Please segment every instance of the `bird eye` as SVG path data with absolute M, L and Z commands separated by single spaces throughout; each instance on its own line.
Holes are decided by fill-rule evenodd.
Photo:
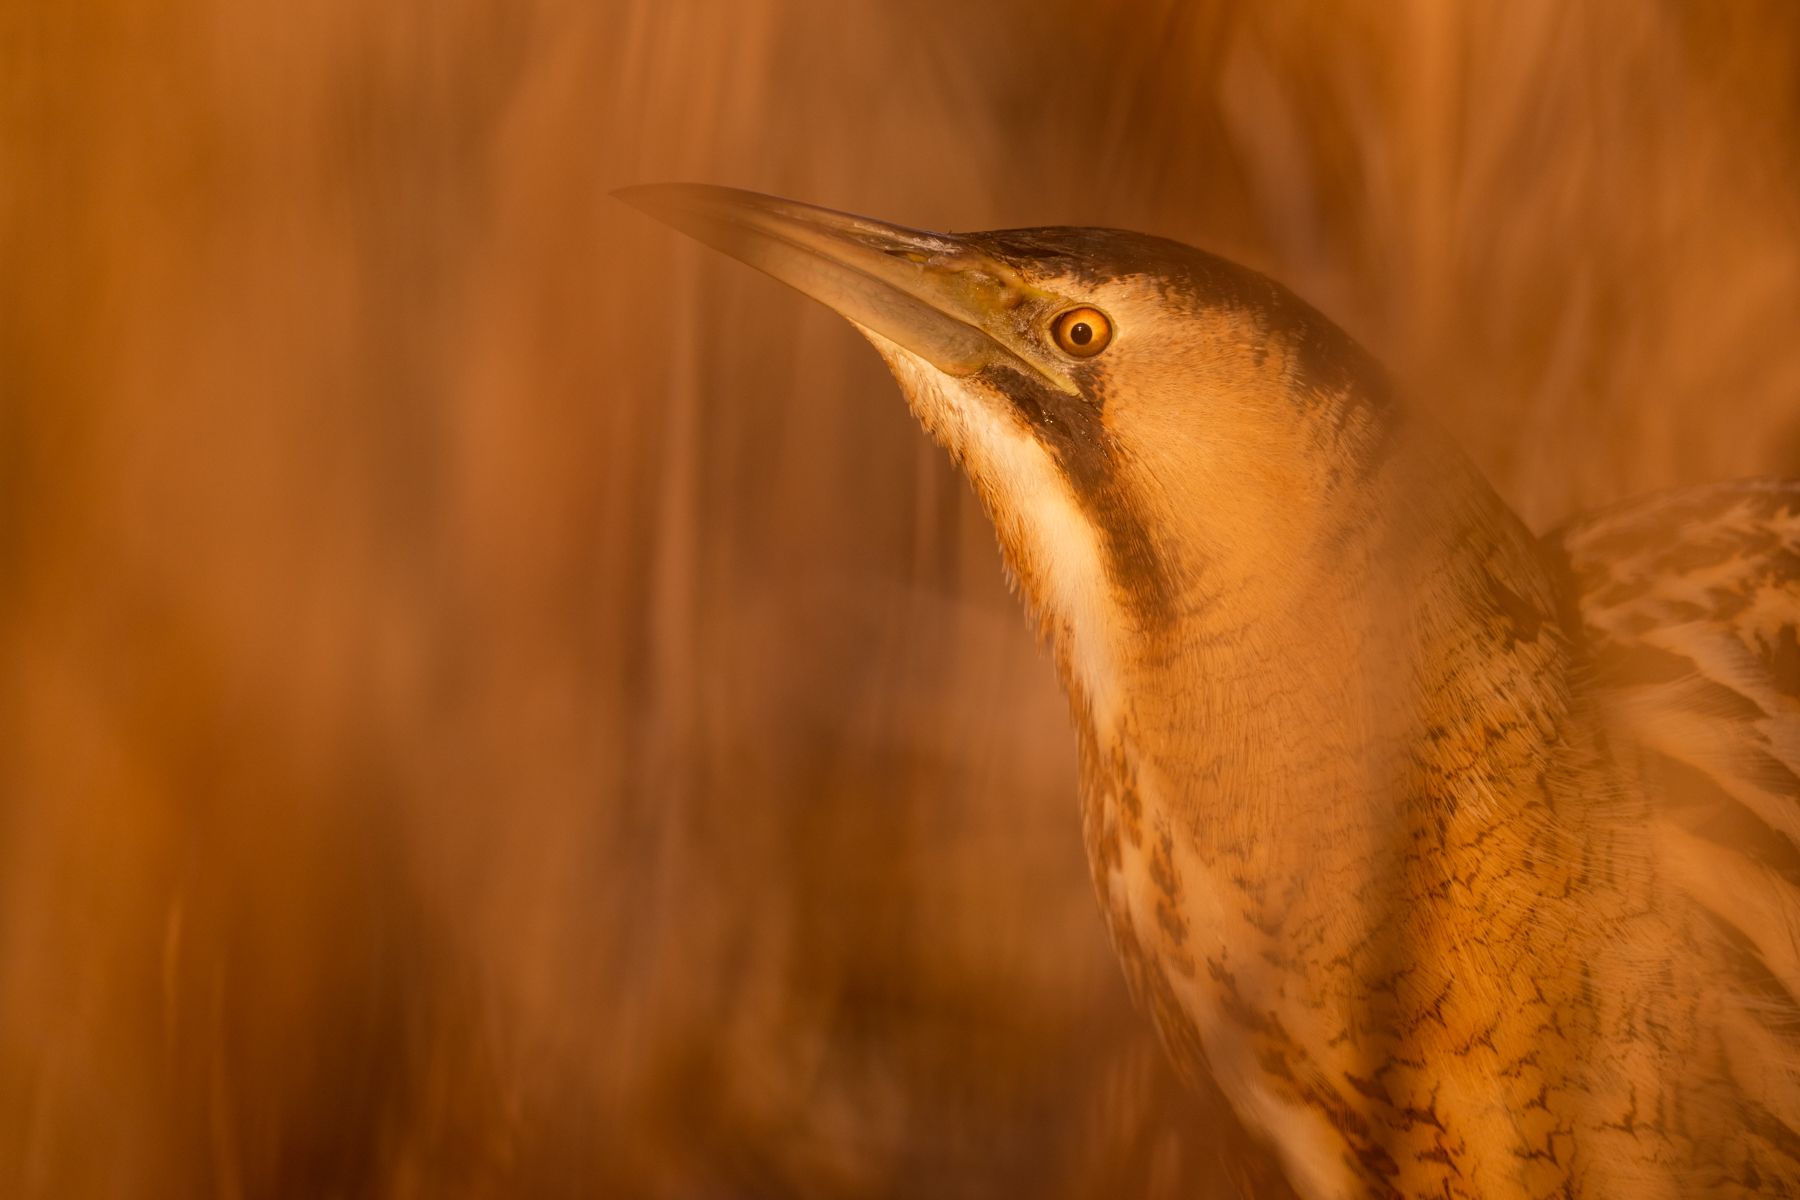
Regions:
M 1110 320 L 1096 308 L 1084 306 L 1069 310 L 1059 315 L 1052 324 L 1052 335 L 1058 347 L 1071 356 L 1085 358 L 1097 355 L 1109 344 L 1113 332 Z

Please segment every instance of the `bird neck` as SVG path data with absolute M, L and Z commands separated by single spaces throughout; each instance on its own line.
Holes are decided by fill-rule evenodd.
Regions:
M 1253 511 L 1219 515 L 1186 507 L 1190 526 L 1165 518 L 1163 550 L 1180 584 L 1159 618 L 1123 605 L 1111 615 L 1113 679 L 1096 681 L 1060 652 L 1064 680 L 1083 731 L 1090 845 L 1111 827 L 1148 845 L 1160 838 L 1189 849 L 1197 869 L 1257 886 L 1231 899 L 1258 927 L 1276 928 L 1307 886 L 1322 875 L 1351 890 L 1389 876 L 1411 830 L 1503 820 L 1530 801 L 1568 702 L 1569 643 L 1560 627 L 1557 593 L 1536 543 L 1468 463 L 1429 431 L 1417 431 L 1368 485 L 1330 508 L 1297 513 L 1292 502 L 1260 524 Z M 1273 546 L 1258 531 L 1270 528 L 1289 541 Z

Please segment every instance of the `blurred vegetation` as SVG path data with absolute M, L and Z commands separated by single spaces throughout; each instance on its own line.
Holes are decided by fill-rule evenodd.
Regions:
M 835 317 L 612 202 L 609 188 L 669 178 L 731 183 L 938 229 L 1092 222 L 1171 234 L 1274 272 L 1365 338 L 1535 525 L 1649 487 L 1800 467 L 1800 8 L 1784 3 L 1155 2 L 484 0 L 388 4 L 8 0 L 0 18 L 0 1194 L 14 1197 L 1224 1195 L 1211 1112 L 1174 1082 L 1122 990 L 1085 877 L 1062 701 L 1003 585 L 987 527 L 945 460 L 919 436 L 873 353 Z

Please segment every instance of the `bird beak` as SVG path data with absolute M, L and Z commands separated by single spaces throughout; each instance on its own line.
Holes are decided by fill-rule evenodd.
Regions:
M 698 184 L 659 184 L 626 188 L 613 193 L 617 198 L 819 300 L 861 328 L 899 345 L 952 376 L 969 376 L 995 364 L 1022 368 L 1069 394 L 1077 390 L 1063 366 L 1044 349 L 1039 319 L 1065 302 L 1024 282 L 1014 270 L 956 236 L 931 233 L 742 190 Z

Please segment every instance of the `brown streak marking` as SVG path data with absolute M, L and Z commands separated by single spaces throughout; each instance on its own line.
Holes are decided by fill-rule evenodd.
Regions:
M 1178 945 L 1185 945 L 1188 932 L 1186 922 L 1166 899 L 1158 899 L 1155 907 L 1157 922 L 1162 931 Z

